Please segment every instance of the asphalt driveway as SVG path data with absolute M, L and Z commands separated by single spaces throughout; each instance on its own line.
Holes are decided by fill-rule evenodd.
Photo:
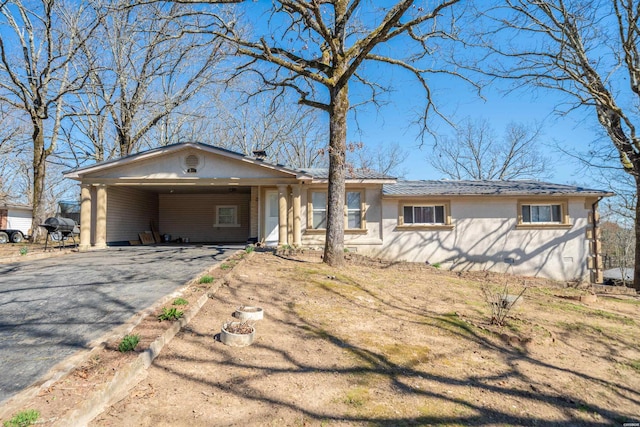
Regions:
M 243 247 L 214 245 L 186 246 L 134 246 L 78 253 L 52 258 L 0 265 L 0 364 L 2 371 L 0 378 L 0 402 L 4 401 L 40 378 L 56 364 L 79 350 L 89 348 L 88 344 L 112 329 L 123 324 L 134 315 L 175 290 L 216 263 L 221 261 Z

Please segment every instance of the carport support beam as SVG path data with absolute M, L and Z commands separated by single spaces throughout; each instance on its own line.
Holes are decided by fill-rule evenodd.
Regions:
M 301 246 L 301 187 L 298 183 L 297 185 L 292 185 L 293 205 L 293 245 L 297 247 Z
M 288 244 L 287 243 L 287 191 L 288 185 L 278 185 L 278 191 L 279 209 L 278 214 L 279 232 L 278 237 L 279 235 L 278 245 L 280 246 Z
M 92 205 L 91 186 L 84 184 L 81 187 L 81 205 L 80 228 L 80 243 L 79 250 L 88 250 L 91 246 L 91 229 Z
M 101 249 L 106 247 L 106 226 L 107 204 L 107 186 L 102 184 L 97 186 L 96 195 L 96 236 L 95 247 Z

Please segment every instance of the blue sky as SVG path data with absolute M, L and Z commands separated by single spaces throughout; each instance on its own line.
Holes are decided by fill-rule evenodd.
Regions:
M 459 82 L 443 81 L 448 79 L 434 79 L 434 99 L 443 113 L 456 124 L 467 117 L 489 119 L 499 136 L 509 122 L 528 123 L 542 123 L 544 131 L 541 141 L 541 152 L 552 159 L 553 168 L 551 182 L 592 186 L 598 185 L 585 171 L 579 161 L 573 159 L 558 151 L 556 146 L 586 150 L 588 145 L 602 136 L 594 117 L 586 110 L 579 110 L 562 117 L 554 113 L 554 109 L 563 101 L 555 92 L 528 91 L 522 90 L 512 93 L 506 93 L 506 85 L 494 84 L 483 91 L 484 101 L 474 91 Z M 433 139 L 425 140 L 422 146 L 415 127 L 411 126 L 411 114 L 417 114 L 418 99 L 424 94 L 410 79 L 394 79 L 391 72 L 390 77 L 396 90 L 389 97 L 389 103 L 377 111 L 370 106 L 357 112 L 357 122 L 352 116 L 349 122 L 349 141 L 362 141 L 369 147 L 389 143 L 400 143 L 410 154 L 402 167 L 408 172 L 404 179 L 439 179 L 443 176 L 429 165 L 428 157 L 433 151 Z M 433 129 L 440 134 L 452 133 L 454 129 L 433 115 Z M 603 140 L 604 146 L 612 144 L 607 140 Z
M 547 181 L 599 187 L 579 162 L 559 152 L 554 146 L 561 146 L 571 150 L 577 147 L 583 151 L 601 135 L 593 113 L 585 109 L 575 111 L 563 117 L 553 114 L 553 110 L 563 101 L 560 95 L 551 91 L 546 92 L 530 89 L 506 94 L 507 84 L 498 82 L 483 89 L 484 100 L 480 98 L 474 88 L 461 80 L 444 75 L 429 75 L 428 79 L 434 100 L 440 111 L 454 123 L 460 123 L 466 119 L 486 119 L 491 122 L 497 135 L 501 135 L 508 123 L 513 122 L 525 124 L 542 123 L 544 129 L 540 149 L 544 155 L 552 159 L 553 169 Z M 443 177 L 429 164 L 428 157 L 433 151 L 433 139 L 421 141 L 418 137 L 417 127 L 410 125 L 423 108 L 424 92 L 414 77 L 396 67 L 385 65 L 368 65 L 365 74 L 381 84 L 390 86 L 392 91 L 382 97 L 387 103 L 378 109 L 370 104 L 359 108 L 355 116 L 350 114 L 348 124 L 348 142 L 362 142 L 369 148 L 391 143 L 397 143 L 410 153 L 402 168 L 407 172 L 404 179 L 439 179 Z M 401 37 L 377 48 L 379 52 L 393 57 L 409 55 L 407 40 Z M 430 123 L 435 134 L 453 134 L 454 130 L 432 113 Z M 355 105 L 369 97 L 353 80 L 350 89 L 351 104 Z M 252 12 L 258 32 L 266 30 L 266 20 L 256 19 L 255 6 L 269 6 L 268 2 L 255 2 L 247 6 Z M 455 44 L 450 46 L 460 58 L 475 54 L 471 49 Z M 452 68 L 438 62 L 441 58 L 434 56 L 425 58 L 425 66 Z M 446 56 L 448 47 L 446 42 L 442 42 L 442 53 Z M 276 32 L 272 43 L 279 43 L 280 35 Z M 610 146 L 608 139 L 601 143 L 606 146 Z M 472 78 L 483 79 L 481 75 Z M 321 94 L 326 96 L 322 87 Z

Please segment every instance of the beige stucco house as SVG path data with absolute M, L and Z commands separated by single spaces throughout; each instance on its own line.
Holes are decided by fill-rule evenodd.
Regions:
M 527 181 L 402 181 L 384 175 L 354 171 L 347 179 L 345 207 L 345 245 L 349 250 L 388 259 L 437 264 L 455 270 L 485 269 L 564 280 L 601 280 L 597 219 L 597 202 L 611 193 L 578 187 Z M 81 181 L 81 247 L 85 249 L 125 244 L 138 239 L 138 233 L 152 229 L 182 241 L 214 243 L 258 241 L 268 245 L 318 246 L 323 244 L 326 220 L 327 172 L 321 169 L 300 170 L 268 163 L 263 160 L 201 143 L 180 143 L 78 169 L 67 173 L 67 177 Z

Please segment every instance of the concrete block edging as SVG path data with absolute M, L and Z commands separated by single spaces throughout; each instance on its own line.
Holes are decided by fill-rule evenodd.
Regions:
M 165 345 L 169 343 L 181 329 L 187 325 L 200 310 L 208 300 L 210 294 L 215 294 L 218 290 L 227 280 L 229 273 L 215 284 L 207 289 L 203 295 L 196 301 L 195 305 L 185 313 L 183 317 L 178 320 L 160 336 L 130 364 L 118 370 L 110 382 L 100 386 L 85 400 L 81 406 L 67 413 L 52 425 L 58 427 L 85 426 L 108 407 L 125 398 L 133 388 L 147 376 L 147 370 L 153 361 L 160 353 Z

